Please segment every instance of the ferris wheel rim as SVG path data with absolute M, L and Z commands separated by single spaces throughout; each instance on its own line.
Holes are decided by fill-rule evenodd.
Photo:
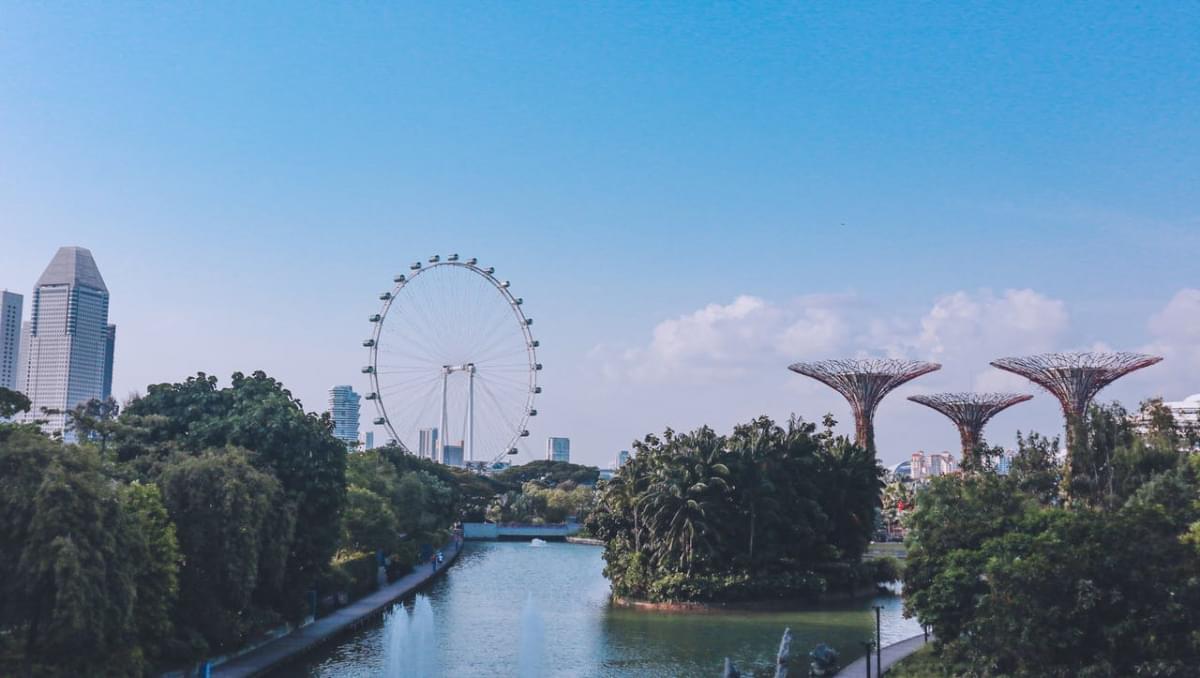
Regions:
M 444 260 L 436 256 L 430 258 L 428 265 L 417 262 L 412 265 L 408 274 L 399 274 L 394 277 L 392 290 L 381 295 L 382 303 L 379 312 L 370 317 L 373 327 L 368 348 L 369 353 L 368 374 L 371 387 L 371 395 L 378 416 L 374 424 L 383 426 L 390 438 L 389 442 L 395 444 L 406 454 L 416 454 L 398 434 L 384 403 L 384 396 L 379 379 L 379 356 L 380 340 L 390 310 L 399 293 L 421 275 L 438 268 L 455 267 L 467 270 L 481 277 L 497 291 L 508 305 L 518 323 L 525 342 L 525 350 L 528 363 L 528 387 L 526 391 L 524 407 L 515 431 L 499 453 L 490 460 L 493 464 L 508 455 L 522 437 L 527 437 L 529 419 L 536 411 L 533 406 L 535 397 L 539 390 L 538 373 L 542 367 L 537 361 L 536 350 L 538 343 L 534 338 L 531 328 L 532 322 L 523 310 L 521 301 L 512 294 L 508 281 L 502 281 L 494 275 L 494 267 L 482 268 L 474 258 L 463 261 L 454 254 Z

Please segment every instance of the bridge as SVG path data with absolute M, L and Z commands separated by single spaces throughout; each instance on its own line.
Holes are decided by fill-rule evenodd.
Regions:
M 582 526 L 577 523 L 547 524 L 499 523 L 462 523 L 463 535 L 466 540 L 513 540 L 513 541 L 538 539 L 549 540 L 563 540 L 578 533 Z

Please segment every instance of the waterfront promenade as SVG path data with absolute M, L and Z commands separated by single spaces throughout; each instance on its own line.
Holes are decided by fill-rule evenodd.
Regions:
M 893 665 L 919 649 L 926 644 L 925 635 L 920 634 L 882 648 L 881 655 L 882 667 L 876 666 L 875 661 L 875 652 L 871 652 L 871 676 L 878 676 L 890 669 Z M 866 657 L 864 656 L 853 662 L 837 673 L 834 678 L 861 678 L 866 675 Z
M 289 661 L 314 648 L 357 628 L 381 614 L 396 601 L 415 591 L 444 572 L 456 560 L 462 549 L 462 541 L 452 541 L 443 551 L 446 559 L 434 572 L 428 563 L 418 565 L 413 572 L 291 633 L 268 642 L 247 653 L 212 668 L 211 673 L 212 678 L 247 678 L 260 675 Z

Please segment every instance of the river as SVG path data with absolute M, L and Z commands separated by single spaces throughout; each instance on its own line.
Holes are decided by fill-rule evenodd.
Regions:
M 551 542 L 540 548 L 523 542 L 468 542 L 456 565 L 424 591 L 433 606 L 437 658 L 445 676 L 510 676 L 516 674 L 522 611 L 530 595 L 544 623 L 543 666 L 545 677 L 646 677 L 719 676 L 726 655 L 748 676 L 772 666 L 783 628 L 790 627 L 795 635 L 794 649 L 804 654 L 823 641 L 841 652 L 844 664 L 862 653 L 860 642 L 874 636 L 874 605 L 883 605 L 882 631 L 885 644 L 920 633 L 916 621 L 902 618 L 900 598 L 890 595 L 822 606 L 813 610 L 778 612 L 657 612 L 610 606 L 600 547 Z M 281 669 L 276 675 L 322 677 L 374 677 L 382 675 L 384 662 L 383 623 L 378 621 L 304 661 Z

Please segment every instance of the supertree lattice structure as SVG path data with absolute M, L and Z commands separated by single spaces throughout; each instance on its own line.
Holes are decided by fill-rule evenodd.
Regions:
M 901 385 L 918 377 L 940 369 L 940 364 L 929 362 L 893 359 L 835 359 L 812 362 L 799 362 L 789 366 L 790 370 L 822 382 L 842 394 L 850 404 L 855 418 L 855 443 L 875 452 L 874 429 L 874 414 L 879 404 L 886 395 Z
M 1027 394 L 1005 393 L 967 393 L 944 393 L 909 396 L 909 400 L 930 407 L 950 419 L 959 431 L 962 448 L 963 459 L 973 458 L 979 445 L 982 441 L 982 431 L 990 419 L 1002 411 L 1016 404 L 1030 400 L 1032 396 Z
M 1163 358 L 1144 354 L 1125 352 L 1104 353 L 1094 352 L 1074 352 L 1070 353 L 1051 353 L 1020 357 L 1001 358 L 990 363 L 994 367 L 1020 375 L 1044 388 L 1059 400 L 1065 417 L 1068 449 L 1072 449 L 1078 427 L 1082 424 L 1088 407 L 1099 391 L 1114 381 L 1132 372 L 1160 362 Z

